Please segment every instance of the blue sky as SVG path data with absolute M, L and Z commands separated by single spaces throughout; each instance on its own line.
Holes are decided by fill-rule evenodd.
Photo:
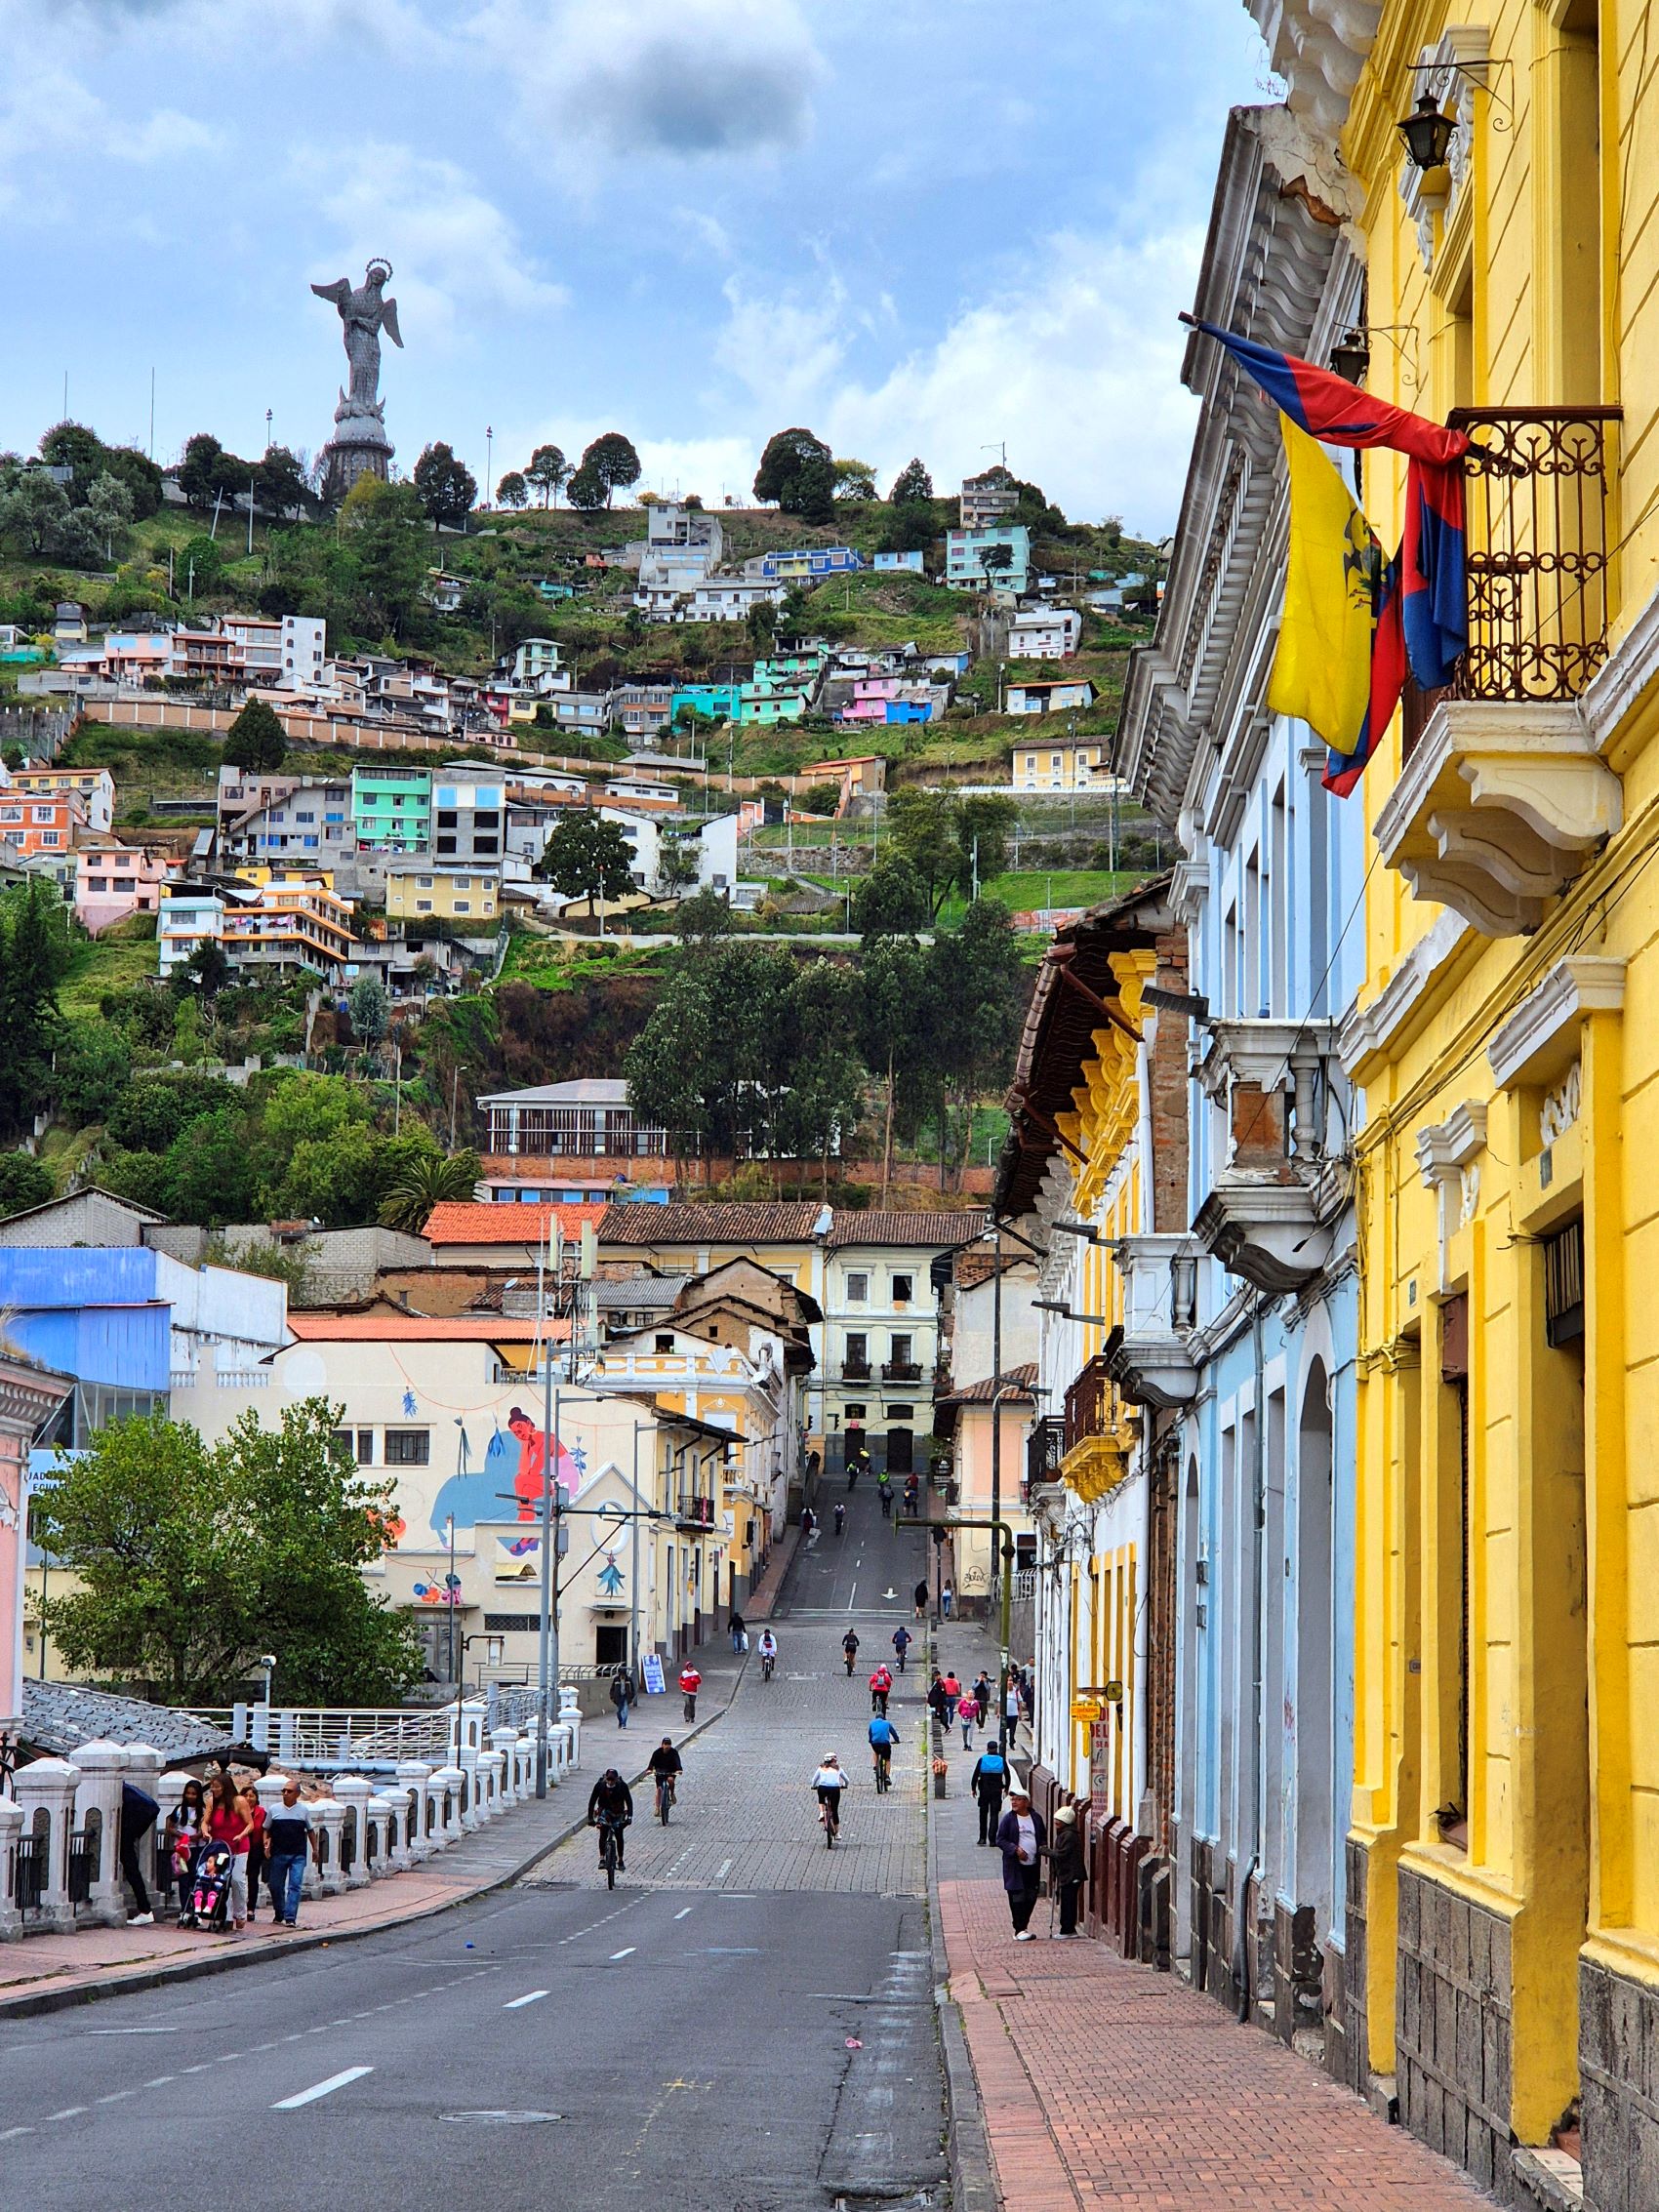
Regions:
M 747 486 L 766 435 L 800 421 L 888 476 L 918 452 L 942 486 L 986 463 L 991 442 L 1072 512 L 1160 534 L 1173 525 L 1194 418 L 1175 376 L 1228 103 L 1264 98 L 1265 56 L 1239 0 L 0 0 L 0 221 L 8 245 L 0 369 L 0 447 L 28 452 L 62 406 L 108 437 L 147 444 L 152 365 L 158 459 L 203 428 L 243 453 L 263 446 L 267 407 L 277 440 L 312 451 L 325 440 L 344 362 L 334 311 L 306 290 L 387 255 L 407 350 L 388 353 L 382 385 L 401 466 L 443 436 L 482 474 L 490 423 L 496 477 L 548 437 L 574 455 L 598 430 L 621 427 L 639 445 L 650 484 L 718 497 Z

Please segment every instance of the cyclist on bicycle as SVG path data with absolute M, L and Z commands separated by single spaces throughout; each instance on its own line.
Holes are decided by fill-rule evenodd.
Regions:
M 812 1779 L 812 1785 L 821 1806 L 821 1816 L 833 1831 L 839 1825 L 839 1804 L 848 1778 L 839 1766 L 837 1753 L 825 1753 Z
M 886 1788 L 889 1776 L 892 1750 L 900 1740 L 896 1726 L 883 1712 L 872 1715 L 869 1725 L 869 1740 L 871 1746 L 878 1789 Z
M 849 1629 L 844 1635 L 842 1641 L 842 1648 L 845 1658 L 847 1675 L 851 1677 L 856 1663 L 860 1640 L 855 1630 Z
M 660 1794 L 666 1785 L 670 1802 L 673 1798 L 676 1780 L 684 1771 L 681 1758 L 670 1738 L 666 1736 L 659 1747 L 650 1756 L 648 1767 L 654 1779 L 654 1785 Z
M 604 1866 L 603 1847 L 605 1827 L 610 1826 L 616 1830 L 619 1872 L 625 1869 L 626 1828 L 633 1818 L 633 1805 L 630 1791 L 617 1769 L 611 1766 L 596 1783 L 590 1795 L 587 1811 L 587 1824 L 599 1829 L 600 1866 Z
M 878 1480 L 878 1501 L 882 1516 L 890 1519 L 892 1512 L 892 1496 L 889 1482 L 885 1474 Z
M 762 1631 L 759 1642 L 758 1649 L 762 1665 L 763 1679 L 770 1679 L 774 1669 L 778 1652 L 777 1640 L 769 1628 Z
M 834 1507 L 834 1526 L 835 1534 L 839 1537 L 843 1532 L 845 1517 L 845 1507 L 843 1503 L 837 1502 Z
M 909 1629 L 901 1624 L 892 1636 L 891 1640 L 897 1656 L 898 1666 L 901 1672 L 905 1670 L 907 1654 L 912 1639 Z
M 869 1682 L 871 1698 L 871 1713 L 885 1715 L 893 1679 L 891 1672 L 884 1664 L 878 1664 Z

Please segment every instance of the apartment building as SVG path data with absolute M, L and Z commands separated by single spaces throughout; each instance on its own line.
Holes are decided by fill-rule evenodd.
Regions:
M 1017 483 L 1005 468 L 995 467 L 981 474 L 963 480 L 959 497 L 959 521 L 963 531 L 975 531 L 999 524 L 1016 510 L 1020 497 Z
M 61 864 L 63 881 L 73 880 L 72 851 L 77 833 L 88 825 L 78 793 L 63 790 L 37 797 L 0 788 L 0 838 L 17 850 L 25 860 L 38 858 Z
M 1011 660 L 1060 660 L 1072 657 L 1077 651 L 1081 633 L 1081 616 L 1075 609 L 1042 604 L 1020 610 L 1008 625 L 1006 652 Z
M 946 584 L 951 588 L 1023 594 L 1031 583 L 1031 535 L 1025 525 L 998 522 L 948 531 L 946 542 Z
M 171 853 L 89 830 L 83 833 L 75 853 L 74 906 L 77 920 L 94 936 L 138 912 L 158 913 L 164 888 L 181 873 L 182 863 Z
M 351 781 L 351 813 L 353 833 L 359 846 L 401 852 L 421 851 L 428 845 L 432 831 L 432 772 L 423 769 L 359 766 L 353 770 Z
M 475 929 L 482 924 L 494 925 L 498 919 L 501 892 L 499 874 L 470 865 L 448 865 L 418 857 L 390 860 L 385 868 L 385 910 L 389 920 L 432 917 L 458 922 Z
M 1014 790 L 1079 791 L 1093 788 L 1109 763 L 1109 743 L 1103 739 L 1075 740 L 1057 733 L 1049 743 L 1016 741 L 1012 753 L 1012 784 Z
M 848 1451 L 868 1448 L 874 1466 L 902 1475 L 920 1466 L 919 1445 L 932 1431 L 933 1389 L 940 1349 L 939 1302 L 931 1277 L 932 1259 L 981 1235 L 987 1222 L 984 1213 L 865 1212 L 836 1210 L 825 1242 L 823 1274 L 824 1358 L 819 1385 L 827 1465 L 843 1465 Z
M 434 781 L 432 791 L 432 855 L 437 862 L 488 866 L 497 870 L 506 847 L 506 789 L 502 781 L 447 770 Z
M 116 789 L 111 771 L 102 767 L 26 767 L 8 772 L 0 769 L 0 801 L 10 791 L 42 801 L 70 795 L 78 802 L 86 827 L 106 832 L 112 827 Z

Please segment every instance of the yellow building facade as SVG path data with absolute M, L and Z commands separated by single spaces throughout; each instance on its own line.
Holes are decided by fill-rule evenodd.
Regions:
M 1659 10 L 1605 0 L 1397 0 L 1345 11 L 1252 1 L 1308 148 L 1307 181 L 1365 265 L 1372 392 L 1466 428 L 1471 647 L 1447 695 L 1410 696 L 1359 790 L 1375 856 L 1362 902 L 1368 983 L 1341 1045 L 1364 1101 L 1353 1146 L 1361 1251 L 1355 1784 L 1348 1855 L 1350 2044 L 1356 2076 L 1394 2076 L 1402 2121 L 1510 2200 L 1528 2149 L 1581 2136 L 1586 2204 L 1659 2203 L 1659 2105 L 1650 2063 L 1659 2015 L 1659 1304 L 1642 1293 L 1659 1242 L 1648 1166 L 1659 1147 Z M 1364 508 L 1390 547 L 1401 538 L 1404 462 L 1379 451 L 1363 458 Z M 1447 124 L 1427 169 L 1408 155 L 1399 126 L 1426 96 Z

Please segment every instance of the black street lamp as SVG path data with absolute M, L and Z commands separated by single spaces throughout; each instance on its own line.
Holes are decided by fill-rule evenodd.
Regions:
M 1397 127 L 1411 164 L 1421 172 L 1432 172 L 1444 166 L 1457 126 L 1454 118 L 1442 113 L 1434 92 L 1425 90 L 1411 115 L 1400 121 Z
M 1367 334 L 1363 326 L 1355 326 L 1331 348 L 1328 365 L 1337 376 L 1356 386 L 1364 385 L 1370 363 L 1370 350 Z

